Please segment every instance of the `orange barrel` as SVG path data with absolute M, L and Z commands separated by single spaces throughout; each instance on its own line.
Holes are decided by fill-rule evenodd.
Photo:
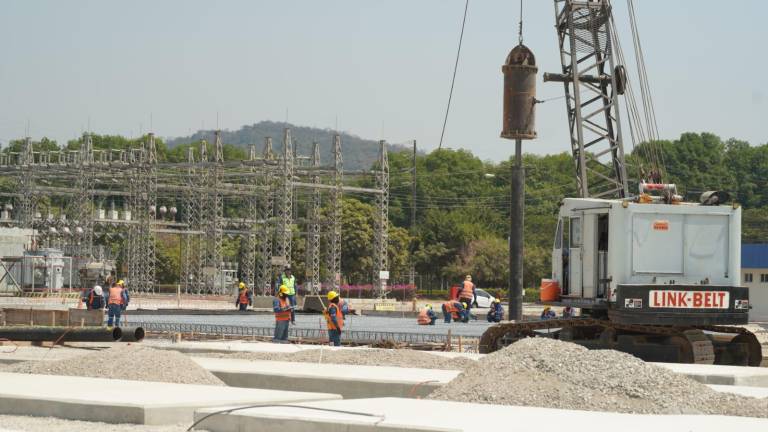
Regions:
M 542 279 L 540 289 L 540 300 L 544 302 L 554 301 L 558 301 L 560 297 L 560 287 L 558 281 L 551 279 Z

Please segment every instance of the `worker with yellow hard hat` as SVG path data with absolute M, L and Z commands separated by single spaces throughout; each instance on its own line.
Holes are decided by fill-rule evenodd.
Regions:
M 329 291 L 327 294 L 327 299 L 330 303 L 324 313 L 325 318 L 327 322 L 327 326 L 330 343 L 335 346 L 341 346 L 341 335 L 344 324 L 344 314 L 342 313 L 342 309 L 339 304 L 340 300 L 339 294 L 335 291 Z
M 489 311 L 487 314 L 487 322 L 501 322 L 503 319 L 504 312 L 499 298 L 494 298 Z
M 554 311 L 548 306 L 546 306 L 543 310 L 540 316 L 541 320 L 547 320 L 556 318 L 556 315 Z
M 245 283 L 241 281 L 238 285 L 238 292 L 235 303 L 236 307 L 238 307 L 240 311 L 246 311 L 248 306 L 252 306 L 252 293 L 247 287 Z
M 466 322 L 464 319 L 465 315 L 466 307 L 466 303 L 463 303 L 456 300 L 450 300 L 442 304 L 442 310 L 445 323 L 451 323 L 451 320 Z
M 295 307 L 297 303 L 296 296 L 296 279 L 292 272 L 290 265 L 286 265 L 283 270 L 283 271 L 279 277 L 276 285 L 277 287 L 284 286 L 288 289 L 287 297 L 291 305 Z M 295 313 L 292 309 L 291 316 L 291 323 L 295 325 Z
M 275 317 L 275 329 L 273 342 L 280 343 L 288 343 L 289 325 L 291 321 L 291 315 L 293 308 L 288 298 L 289 289 L 286 285 L 281 285 L 278 290 L 276 298 L 273 301 L 273 310 Z
M 421 308 L 417 317 L 417 323 L 420 325 L 434 325 L 437 318 L 437 314 L 433 310 L 431 304 L 426 304 L 422 309 Z

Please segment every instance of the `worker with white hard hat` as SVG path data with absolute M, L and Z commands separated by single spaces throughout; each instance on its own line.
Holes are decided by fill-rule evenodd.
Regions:
M 95 285 L 90 291 L 87 296 L 86 303 L 87 309 L 92 310 L 102 310 L 105 306 L 105 302 L 103 290 L 101 286 Z

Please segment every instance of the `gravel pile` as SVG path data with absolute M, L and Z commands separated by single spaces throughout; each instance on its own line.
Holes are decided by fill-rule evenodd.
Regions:
M 198 365 L 187 356 L 176 351 L 159 350 L 135 344 L 122 344 L 111 348 L 71 358 L 52 361 L 36 361 L 14 364 L 4 368 L 4 372 L 92 377 L 99 378 L 114 378 L 130 380 L 191 384 L 215 385 L 224 386 L 225 384 L 212 374 Z
M 717 392 L 687 377 L 644 362 L 630 355 L 612 350 L 590 350 L 575 344 L 542 338 L 528 338 L 515 343 L 504 349 L 488 355 L 468 368 L 448 384 L 434 391 L 428 398 L 433 399 L 480 403 L 598 411 L 659 414 L 717 414 L 756 417 L 768 417 L 768 401 Z
M 477 362 L 463 357 L 451 359 L 423 352 L 403 349 L 394 350 L 384 349 L 368 349 L 330 350 L 312 349 L 291 353 L 250 353 L 240 352 L 228 354 L 217 353 L 195 354 L 201 356 L 236 359 L 281 361 L 354 365 L 401 367 L 432 369 L 462 370 Z
M 0 432 L 10 431 L 17 432 L 37 432 L 41 431 L 52 432 L 69 432 L 73 431 L 86 432 L 185 432 L 190 424 L 168 425 L 161 425 L 111 424 L 96 422 L 69 420 L 47 417 L 14 416 L 6 415 L 0 415 Z

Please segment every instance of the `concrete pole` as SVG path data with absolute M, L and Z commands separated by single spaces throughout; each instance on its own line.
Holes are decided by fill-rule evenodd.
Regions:
M 516 139 L 515 150 L 515 160 L 511 171 L 511 200 L 510 223 L 509 256 L 509 320 L 522 320 L 523 263 L 524 194 L 525 176 L 522 160 L 521 139 Z

